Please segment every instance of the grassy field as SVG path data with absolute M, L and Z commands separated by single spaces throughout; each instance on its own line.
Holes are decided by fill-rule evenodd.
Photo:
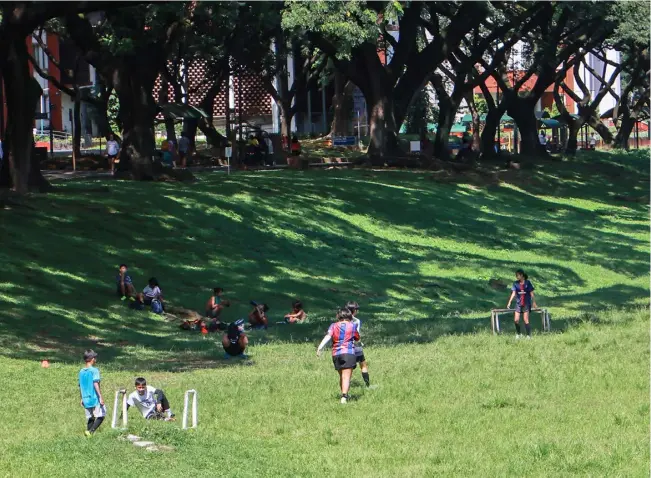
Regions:
M 328 476 L 347 473 L 363 476 L 649 476 L 649 164 L 647 152 L 616 155 L 594 152 L 569 161 L 543 161 L 530 168 L 441 177 L 433 172 L 356 170 L 282 171 L 201 174 L 195 184 L 121 182 L 89 180 L 60 181 L 56 192 L 0 210 L 2 280 L 0 286 L 0 476 L 132 476 L 145 473 L 161 476 Z M 131 311 L 114 296 L 114 275 L 119 262 L 127 262 L 138 289 L 154 274 L 171 304 L 201 310 L 213 286 L 222 286 L 233 305 L 225 313 L 226 321 L 247 315 L 250 299 L 268 302 L 272 321 L 280 320 L 295 296 L 303 300 L 309 315 L 307 323 L 252 332 L 249 361 L 226 361 L 213 335 L 205 339 L 151 313 Z M 172 452 L 154 453 L 133 447 L 106 423 L 92 439 L 85 439 L 76 381 L 84 348 L 98 350 L 103 390 L 111 412 L 114 391 L 141 375 L 165 390 L 179 416 L 184 389 L 199 390 L 199 429 L 184 433 L 178 424 L 146 422 L 132 412 L 129 431 L 176 448 Z M 338 306 L 350 299 L 358 300 L 373 390 L 365 390 L 357 370 L 348 406 L 338 404 L 336 375 L 328 357 L 316 359 L 315 350 Z M 524 267 L 537 289 L 538 304 L 551 310 L 554 333 L 516 342 L 508 319 L 501 337 L 490 336 L 489 309 L 507 305 L 508 287 L 492 288 L 491 278 L 508 284 L 518 267 Z M 44 358 L 53 364 L 46 370 L 39 365 Z

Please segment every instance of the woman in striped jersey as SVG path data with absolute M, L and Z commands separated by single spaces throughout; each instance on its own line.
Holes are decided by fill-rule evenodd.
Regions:
M 317 356 L 320 356 L 323 348 L 332 340 L 333 341 L 332 352 L 333 362 L 335 370 L 340 374 L 341 404 L 347 403 L 349 389 L 352 372 L 356 367 L 356 359 L 354 342 L 359 339 L 356 325 L 352 322 L 353 316 L 351 312 L 346 308 L 341 308 L 337 314 L 337 322 L 330 325 L 327 333 L 320 344 L 317 350 Z

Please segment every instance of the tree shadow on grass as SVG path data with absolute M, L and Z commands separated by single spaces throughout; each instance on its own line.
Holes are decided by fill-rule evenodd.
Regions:
M 103 361 L 130 368 L 144 366 L 169 371 L 236 364 L 220 360 L 221 348 L 214 340 L 202 340 L 144 312 L 133 312 L 115 298 L 113 281 L 118 264 L 126 261 L 139 289 L 152 274 L 158 278 L 167 297 L 174 305 L 201 310 L 213 286 L 222 286 L 233 305 L 223 313 L 228 321 L 247 315 L 251 298 L 269 303 L 274 320 L 280 320 L 294 298 L 302 298 L 310 315 L 310 323 L 295 327 L 275 327 L 265 334 L 252 334 L 253 342 L 319 342 L 337 307 L 352 299 L 362 303 L 366 335 L 377 344 L 429 342 L 445 334 L 472 333 L 489 328 L 488 310 L 507 301 L 509 290 L 495 290 L 474 274 L 509 280 L 513 270 L 524 265 L 510 254 L 513 249 L 531 252 L 534 258 L 525 265 L 544 298 L 546 292 L 555 296 L 554 306 L 569 305 L 572 310 L 625 305 L 649 293 L 645 288 L 624 285 L 626 280 L 648 274 L 648 254 L 639 251 L 642 241 L 626 235 L 648 233 L 641 225 L 624 224 L 628 229 L 614 232 L 609 215 L 599 216 L 566 201 L 552 214 L 549 201 L 512 188 L 474 189 L 461 184 L 433 184 L 425 173 L 379 173 L 363 171 L 310 171 L 201 176 L 197 184 L 111 182 L 108 193 L 88 192 L 82 189 L 103 187 L 101 181 L 66 182 L 57 194 L 34 198 L 35 209 L 1 213 L 0 226 L 5 245 L 0 254 L 7 278 L 0 286 L 0 353 L 9 357 L 77 362 L 85 347 L 99 347 Z M 576 288 L 591 288 L 594 279 L 576 271 L 569 261 L 591 264 L 622 275 L 622 284 L 578 295 Z M 643 218 L 639 205 L 626 210 L 634 219 Z M 542 239 L 522 232 L 546 230 Z M 585 225 L 611 229 L 591 232 Z

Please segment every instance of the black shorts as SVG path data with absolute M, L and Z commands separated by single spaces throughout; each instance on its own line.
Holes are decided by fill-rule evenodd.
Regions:
M 345 369 L 356 369 L 356 356 L 353 354 L 343 354 L 341 355 L 333 356 L 333 362 L 335 370 L 339 371 Z
M 356 363 L 362 363 L 366 361 L 365 357 L 363 353 L 363 351 L 360 355 L 356 354 Z
M 144 295 L 143 301 L 145 305 L 150 306 L 153 300 L 153 298 L 145 296 Z
M 225 352 L 232 356 L 237 356 L 243 353 L 244 349 L 241 348 L 239 344 L 231 344 L 227 347 L 224 347 Z
M 522 313 L 531 311 L 531 304 L 519 305 L 521 304 L 516 304 L 515 312 Z

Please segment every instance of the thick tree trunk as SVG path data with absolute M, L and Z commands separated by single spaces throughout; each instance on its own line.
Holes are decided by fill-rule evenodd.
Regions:
M 484 157 L 492 157 L 496 155 L 496 136 L 497 130 L 500 124 L 500 120 L 504 113 L 504 106 L 490 109 L 486 116 L 484 127 L 481 136 L 481 152 Z
M 450 158 L 449 141 L 450 133 L 453 125 L 456 112 L 460 104 L 452 99 L 439 96 L 439 117 L 434 145 L 434 156 L 440 159 L 446 160 Z
M 625 114 L 622 119 L 620 127 L 619 127 L 615 138 L 613 143 L 613 147 L 622 149 L 629 150 L 629 140 L 635 125 L 635 118 L 629 114 Z
M 578 135 L 584 122 L 580 120 L 570 119 L 572 120 L 568 120 L 568 133 L 567 144 L 565 148 L 565 153 L 569 155 L 575 155 L 577 150 L 578 144 Z
M 73 114 L 73 169 L 76 169 L 76 165 L 81 156 L 81 92 L 76 82 L 74 90 L 75 92 Z
M 332 100 L 333 110 L 333 120 L 331 124 L 330 133 L 333 136 L 344 136 L 350 133 L 350 129 L 349 121 L 350 115 L 350 98 L 349 91 L 352 84 L 350 81 L 347 82 L 343 74 L 335 69 L 334 82 L 335 92 Z
M 295 109 L 291 107 L 291 100 L 281 99 L 277 104 L 280 112 L 281 132 L 281 136 L 286 136 L 291 139 L 291 124 L 295 113 Z
M 207 114 L 207 118 L 202 118 L 198 121 L 197 126 L 206 137 L 209 146 L 218 148 L 227 145 L 228 139 L 221 135 L 215 128 L 213 123 L 214 111 L 214 103 L 223 82 L 223 80 L 219 80 L 214 83 L 206 93 L 206 95 L 199 105 L 202 110 Z
M 116 75 L 115 87 L 120 103 L 119 115 L 122 125 L 122 136 L 123 140 L 118 171 L 130 170 L 135 180 L 153 179 L 152 160 L 155 150 L 154 123 L 157 110 L 152 93 L 157 71 L 142 61 L 142 56 L 135 55 L 125 60 Z
M 537 99 L 515 97 L 510 100 L 507 111 L 514 120 L 518 128 L 520 136 L 520 154 L 538 156 L 547 154 L 545 149 L 540 143 L 536 128 L 537 122 L 534 110 Z
M 474 96 L 471 90 L 470 94 L 467 94 L 465 98 L 471 112 L 472 120 L 472 149 L 475 151 L 479 151 L 481 146 L 481 142 L 480 127 L 481 123 L 479 111 L 478 111 L 474 101 Z
M 367 103 L 370 108 L 369 120 L 370 128 L 370 143 L 368 153 L 372 156 L 385 156 L 399 153 L 396 124 L 393 109 L 393 101 L 391 92 L 386 93 L 374 98 L 369 102 L 367 98 Z
M 3 168 L 5 172 L 0 175 L 0 186 L 9 187 L 21 194 L 25 194 L 31 189 L 42 191 L 49 189 L 50 185 L 40 172 L 40 168 L 33 150 L 34 144 L 33 136 L 34 118 L 37 104 L 43 91 L 40 86 L 30 73 L 28 55 L 24 36 L 16 32 L 5 44 L 4 52 L 0 53 L 1 69 L 3 73 L 8 120 L 6 129 L 5 140 L 3 144 L 4 154 Z

